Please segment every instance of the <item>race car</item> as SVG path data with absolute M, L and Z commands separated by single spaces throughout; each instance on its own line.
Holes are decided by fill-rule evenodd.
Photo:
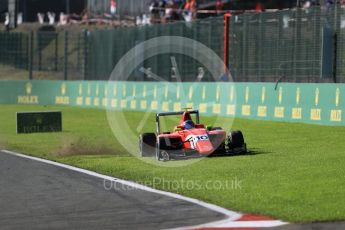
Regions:
M 147 157 L 156 156 L 156 159 L 160 161 L 168 161 L 172 159 L 176 159 L 198 157 L 221 155 L 242 154 L 247 152 L 247 146 L 241 131 L 233 131 L 228 134 L 225 130 L 219 127 L 213 127 L 209 126 L 205 127 L 205 125 L 200 123 L 199 114 L 199 110 L 184 109 L 186 110 L 178 112 L 158 113 L 156 115 L 156 133 L 144 133 L 139 136 L 139 148 L 141 157 Z M 177 115 L 182 115 L 179 125 L 174 128 L 173 132 L 161 132 L 160 121 L 160 117 L 171 116 L 175 116 Z M 196 116 L 195 123 L 192 118 L 192 115 Z

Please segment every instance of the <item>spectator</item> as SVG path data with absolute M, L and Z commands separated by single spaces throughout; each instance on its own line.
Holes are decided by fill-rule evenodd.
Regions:
M 55 23 L 55 13 L 53 12 L 47 12 L 48 17 L 49 21 L 50 26 L 51 25 L 54 25 Z
M 163 19 L 164 21 L 165 14 L 166 0 L 160 0 L 158 5 L 159 11 L 159 15 L 161 20 Z
M 82 23 L 89 24 L 89 14 L 87 10 L 85 9 L 82 13 Z
M 151 22 L 154 23 L 166 22 L 170 22 L 180 20 L 187 17 L 192 18 L 192 15 L 195 19 L 196 13 L 196 0 L 153 0 L 150 5 Z M 185 19 L 189 22 L 190 20 Z
M 166 22 L 170 22 L 183 19 L 182 18 L 182 14 L 185 3 L 185 0 L 153 0 L 150 5 L 151 22 L 154 23 Z
M 149 16 L 145 14 L 143 14 L 142 19 L 142 23 L 143 25 L 147 25 L 151 24 L 151 20 L 150 16 Z
M 66 15 L 62 12 L 60 14 L 59 20 L 59 24 L 57 25 L 62 25 L 63 26 L 68 24 L 68 16 Z
M 186 0 L 185 7 L 184 5 L 184 10 L 190 10 L 190 0 Z
M 158 0 L 154 0 L 151 2 L 150 9 L 151 19 L 151 23 L 159 23 L 160 21 L 160 14 L 159 14 L 160 12 L 158 8 L 159 6 L 159 2 Z
M 171 0 L 169 0 L 166 5 L 165 18 L 167 22 L 170 22 L 180 20 L 180 17 L 178 13 L 178 6 L 175 1 Z
M 38 13 L 37 15 L 39 24 L 44 24 L 44 16 L 46 16 L 42 13 Z
M 197 18 L 197 1 L 195 0 L 191 0 L 191 6 L 192 18 L 195 19 Z
M 110 11 L 112 16 L 114 17 L 116 14 L 117 9 L 117 5 L 116 0 L 111 0 L 111 7 Z
M 328 10 L 334 6 L 335 5 L 335 1 L 337 0 L 326 0 L 325 3 L 326 9 Z
M 185 0 L 174 0 L 175 4 L 176 4 L 178 17 L 181 21 L 183 18 L 183 9 L 185 4 Z
M 187 0 L 184 8 L 186 14 L 192 14 L 190 15 L 192 20 L 196 19 L 197 13 L 197 4 L 196 0 Z
M 141 26 L 143 24 L 142 21 L 142 20 L 140 16 L 137 16 L 136 19 L 136 24 L 137 26 Z
M 10 22 L 9 13 L 6 13 L 5 18 L 5 23 L 4 21 L 5 27 L 7 32 L 10 31 Z
M 216 10 L 218 15 L 220 10 L 221 11 L 222 10 L 224 5 L 223 4 L 222 0 L 216 0 Z
M 23 13 L 19 12 L 17 16 L 17 25 L 21 25 L 23 22 Z
M 258 13 L 263 12 L 263 8 L 262 4 L 258 2 L 256 5 L 255 9 L 255 13 L 256 12 Z
M 319 0 L 311 0 L 311 4 L 312 6 L 319 5 Z
M 185 0 L 174 0 L 175 4 L 180 8 L 185 4 Z
M 304 9 L 307 9 L 311 7 L 311 2 L 310 1 L 306 1 L 303 6 Z
M 303 11 L 304 9 L 307 14 L 309 13 L 309 9 L 311 6 L 311 1 L 306 1 L 303 5 Z

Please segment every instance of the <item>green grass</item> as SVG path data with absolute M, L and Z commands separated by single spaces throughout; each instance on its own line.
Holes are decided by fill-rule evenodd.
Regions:
M 9 149 L 32 155 L 57 161 L 121 178 L 148 184 L 155 182 L 154 187 L 200 199 L 234 210 L 243 212 L 267 215 L 287 221 L 299 222 L 345 220 L 345 144 L 344 139 L 345 127 L 333 127 L 298 124 L 256 121 L 236 119 L 232 129 L 240 129 L 244 132 L 251 154 L 244 156 L 213 158 L 207 158 L 184 167 L 163 167 L 146 163 L 128 154 L 115 138 L 109 127 L 105 111 L 92 109 L 82 109 L 61 107 L 15 106 L 1 105 L 0 110 L 0 145 Z M 15 111 L 62 110 L 64 133 L 17 135 L 15 131 Z M 127 118 L 132 121 L 130 125 L 133 131 L 143 117 L 143 113 L 126 113 Z M 154 130 L 154 118 L 153 113 L 144 127 L 145 131 Z M 209 181 L 219 183 L 222 187 L 217 186 L 204 189 Z M 231 119 L 220 119 L 219 124 L 231 125 Z M 240 188 L 231 188 L 231 181 L 240 181 Z M 212 118 L 201 117 L 203 122 L 209 124 L 213 123 Z M 198 185 L 193 188 L 189 188 L 190 181 Z M 158 183 L 158 179 L 166 181 Z M 228 188 L 223 187 L 227 182 Z M 83 151 L 76 151 L 80 147 Z

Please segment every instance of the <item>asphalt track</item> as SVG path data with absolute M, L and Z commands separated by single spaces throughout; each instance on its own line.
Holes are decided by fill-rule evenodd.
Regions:
M 68 166 L 54 163 L 9 152 L 5 153 L 0 151 L 0 229 L 155 229 L 182 228 L 186 226 L 194 226 L 198 229 L 263 229 L 267 227 L 273 230 L 294 230 L 345 229 L 345 222 L 339 222 L 296 224 L 289 224 L 279 221 L 273 220 L 268 217 L 251 215 L 220 211 L 215 207 L 213 212 L 208 205 L 201 206 L 197 203 L 174 196 L 170 197 L 161 193 L 147 191 L 140 189 L 133 189 L 133 183 L 121 181 L 114 183 L 111 189 L 109 181 L 104 182 L 104 176 L 100 177 L 89 171 L 75 170 Z M 229 215 L 233 217 L 229 219 Z
M 7 154 L 0 152 L 0 229 L 7 229 L 164 229 L 195 225 L 225 219 L 224 215 L 219 213 L 189 202 L 165 196 L 140 190 L 129 189 L 119 184 L 109 190 L 104 188 L 104 180 L 67 169 Z

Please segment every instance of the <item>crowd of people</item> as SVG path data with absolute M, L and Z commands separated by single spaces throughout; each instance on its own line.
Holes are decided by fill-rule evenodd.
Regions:
M 200 12 L 198 6 L 199 1 L 195 0 L 152 0 L 150 7 L 150 18 L 149 23 L 162 23 L 176 21 L 180 20 L 191 21 L 197 18 L 198 13 Z M 313 6 L 318 5 L 329 9 L 337 3 L 345 7 L 345 0 L 301 0 L 296 2 L 297 6 L 302 8 L 307 9 Z M 223 12 L 224 5 L 224 1 L 220 0 L 214 0 L 214 10 L 217 15 L 217 12 Z M 261 1 L 258 0 L 254 9 L 247 9 L 244 11 L 250 11 L 261 12 L 265 11 L 265 8 Z
M 319 5 L 328 9 L 332 7 L 336 4 L 340 4 L 342 7 L 345 6 L 345 0 L 326 0 L 322 1 L 318 0 L 305 0 L 303 1 L 301 0 L 300 3 L 299 7 L 301 7 L 305 9 L 310 7 Z
M 174 21 L 183 20 L 190 21 L 196 18 L 197 10 L 198 9 L 197 2 L 196 0 L 153 0 L 150 6 L 151 19 L 151 23 L 161 23 Z
M 225 6 L 224 1 L 220 0 L 215 0 L 208 5 L 209 8 L 211 5 L 211 10 L 205 10 L 203 3 L 211 1 L 193 0 L 152 0 L 149 6 L 150 14 L 144 14 L 136 18 L 136 22 L 133 24 L 140 25 L 144 25 L 158 23 L 164 23 L 184 20 L 188 22 L 193 20 L 203 13 L 214 15 L 220 15 L 229 10 L 229 5 Z M 114 24 L 114 16 L 116 13 L 116 0 L 111 0 L 111 15 L 108 13 L 106 18 L 102 18 L 102 16 L 91 18 L 86 10 L 80 15 L 67 15 L 63 13 L 56 17 L 55 13 L 48 12 L 47 14 L 38 13 L 37 16 L 39 24 L 44 24 L 48 22 L 51 25 L 66 25 L 71 23 L 76 24 Z M 345 8 L 345 0 L 301 0 L 297 2 L 297 6 L 308 11 L 313 6 L 319 6 L 325 9 L 331 9 L 334 5 L 339 4 L 343 8 Z M 258 0 L 252 9 L 246 11 L 254 11 L 258 13 L 265 11 L 264 5 Z M 9 25 L 9 15 L 7 12 L 5 16 L 4 24 L 8 29 Z M 21 24 L 23 21 L 22 13 L 18 12 L 18 16 L 17 25 Z

